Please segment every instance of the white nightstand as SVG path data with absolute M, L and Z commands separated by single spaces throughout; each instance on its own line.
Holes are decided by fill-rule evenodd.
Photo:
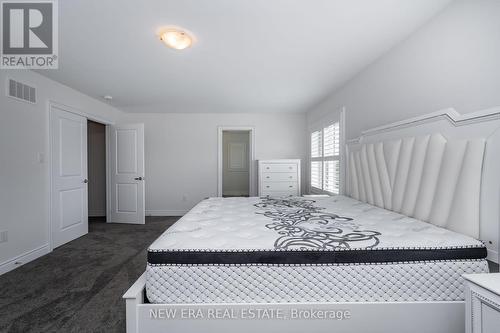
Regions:
M 500 331 L 500 273 L 486 273 L 482 274 L 468 274 L 464 275 L 466 282 L 465 298 L 466 306 L 466 333 L 496 333 Z

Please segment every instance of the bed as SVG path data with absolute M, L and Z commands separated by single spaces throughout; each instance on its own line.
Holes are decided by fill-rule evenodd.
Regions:
M 327 198 L 211 198 L 201 202 L 149 246 L 147 270 L 125 294 L 128 332 L 217 332 L 226 331 L 253 332 L 257 330 L 265 332 L 332 332 L 454 332 L 464 332 L 464 274 L 488 272 L 487 258 L 498 262 L 499 210 L 500 159 L 494 151 L 500 142 L 499 125 L 500 110 L 494 109 L 461 116 L 451 109 L 370 130 L 345 145 L 346 180 L 341 188 L 344 195 Z
M 214 303 L 284 303 L 345 302 L 428 301 L 463 301 L 463 274 L 488 272 L 486 248 L 481 242 L 470 237 L 454 232 L 344 196 L 311 200 L 300 198 L 211 198 L 201 202 L 156 240 L 148 249 L 148 265 L 146 269 L 146 296 L 151 303 L 167 304 Z

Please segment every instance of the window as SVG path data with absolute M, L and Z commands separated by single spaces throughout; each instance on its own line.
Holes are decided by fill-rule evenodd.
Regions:
M 320 130 L 311 133 L 311 145 L 310 184 L 313 192 L 316 191 L 322 191 L 334 194 L 339 194 L 340 186 L 340 127 L 339 122 L 336 122 Z

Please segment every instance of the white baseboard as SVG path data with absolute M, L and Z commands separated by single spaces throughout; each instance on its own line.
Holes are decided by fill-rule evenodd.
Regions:
M 42 246 L 15 257 L 4 262 L 0 264 L 0 275 L 4 274 L 21 266 L 38 258 L 49 253 L 50 249 L 49 244 L 46 244 Z
M 187 209 L 185 210 L 146 210 L 146 216 L 182 216 L 186 214 L 189 210 Z
M 498 252 L 494 251 L 490 249 L 487 249 L 487 257 L 486 259 L 498 264 L 499 262 L 499 257 Z

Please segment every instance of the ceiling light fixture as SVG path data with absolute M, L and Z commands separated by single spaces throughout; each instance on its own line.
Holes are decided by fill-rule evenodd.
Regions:
M 193 42 L 193 37 L 186 31 L 182 29 L 174 27 L 168 27 L 161 30 L 159 34 L 159 38 L 169 47 L 174 49 L 181 50 L 185 49 L 191 46 Z
M 110 95 L 106 95 L 102 97 L 106 100 L 111 100 L 114 98 Z

